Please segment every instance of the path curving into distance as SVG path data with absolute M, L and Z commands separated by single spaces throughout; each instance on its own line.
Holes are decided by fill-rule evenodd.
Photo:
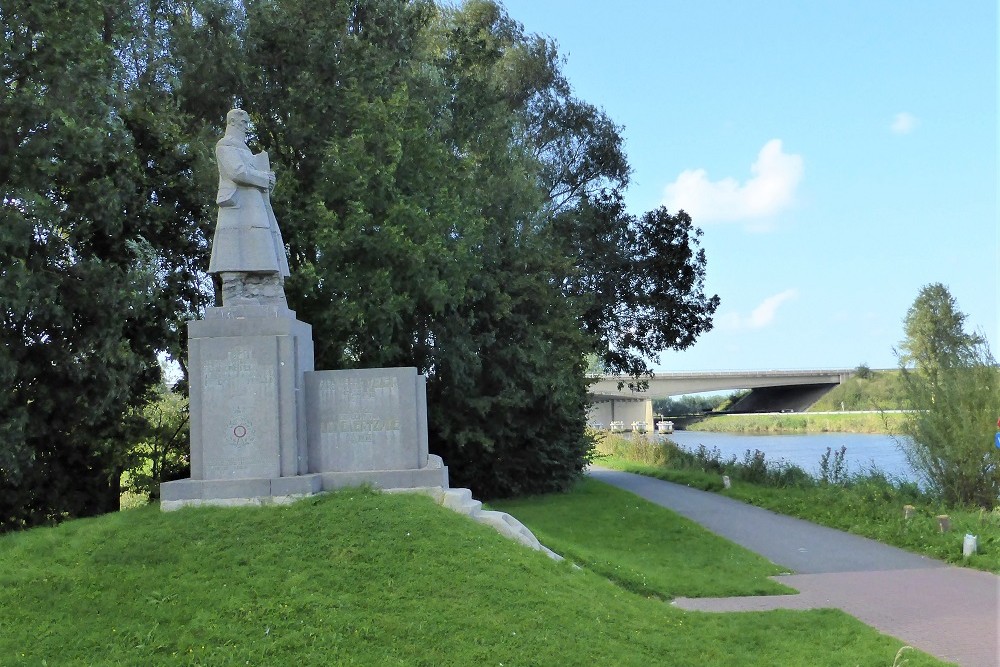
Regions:
M 719 598 L 678 598 L 672 603 L 685 610 L 710 612 L 764 611 L 778 609 L 839 608 L 880 631 L 937 657 L 967 667 L 995 667 L 1000 664 L 1000 577 L 990 573 L 957 567 L 858 536 L 766 510 L 727 497 L 644 476 L 592 466 L 588 473 L 592 478 L 619 487 L 695 521 L 707 529 L 765 557 L 794 573 L 772 578 L 799 591 L 796 595 Z

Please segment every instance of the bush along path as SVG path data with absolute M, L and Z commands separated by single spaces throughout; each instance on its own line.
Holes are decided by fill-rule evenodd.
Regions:
M 801 591 L 798 595 L 707 599 L 678 599 L 674 603 L 681 608 L 706 611 L 758 611 L 783 608 L 804 609 L 835 607 L 844 610 L 872 626 L 933 655 L 966 666 L 994 666 L 1000 663 L 997 622 L 1000 578 L 993 574 L 960 568 L 853 535 L 775 513 L 715 494 L 644 476 L 594 466 L 589 473 L 592 478 L 622 488 L 700 523 L 710 530 L 802 574 L 777 576 L 775 580 Z

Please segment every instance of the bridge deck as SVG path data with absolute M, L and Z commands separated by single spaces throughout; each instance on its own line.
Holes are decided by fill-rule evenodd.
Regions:
M 629 383 L 635 383 L 635 379 L 627 376 L 598 376 L 594 378 L 590 387 L 590 394 L 595 400 L 663 398 L 669 396 L 714 391 L 815 384 L 839 384 L 854 373 L 854 369 L 821 369 L 813 370 L 720 371 L 700 372 L 678 372 L 658 373 L 650 378 L 642 378 L 649 385 L 645 391 L 637 392 L 629 388 Z M 620 383 L 624 383 L 621 389 L 617 388 Z

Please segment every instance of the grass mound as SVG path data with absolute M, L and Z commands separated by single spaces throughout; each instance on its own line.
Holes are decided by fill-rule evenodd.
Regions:
M 835 387 L 810 408 L 811 411 L 832 411 L 843 410 L 856 411 L 906 409 L 910 407 L 907 402 L 901 374 L 898 370 L 884 370 L 862 375 L 854 375 Z
M 629 593 L 601 575 L 554 562 L 420 496 L 388 495 L 352 490 L 280 507 L 232 509 L 200 508 L 164 514 L 152 507 L 1 537 L 0 548 L 0 665 L 613 665 L 890 664 L 899 644 L 838 611 L 719 615 L 678 611 L 658 599 Z M 664 551 L 681 548 L 687 536 L 657 538 L 652 534 L 645 538 Z M 924 656 L 913 655 L 910 665 L 937 664 Z

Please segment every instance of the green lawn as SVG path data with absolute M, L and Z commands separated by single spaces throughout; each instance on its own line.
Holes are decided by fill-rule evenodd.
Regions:
M 491 506 L 513 515 L 530 527 L 545 545 L 592 571 L 599 573 L 636 592 L 668 599 L 675 597 L 718 597 L 793 593 L 791 589 L 770 580 L 769 576 L 781 574 L 783 570 L 767 560 L 703 529 L 693 522 L 623 490 L 585 478 L 573 494 L 555 494 L 496 503 Z
M 303 501 L 288 507 L 191 509 L 165 514 L 151 507 L 0 537 L 0 665 L 752 665 L 890 665 L 900 644 L 839 611 L 708 614 L 679 611 L 659 599 L 676 588 L 645 556 L 631 554 L 622 569 L 648 569 L 658 595 L 638 595 L 615 584 L 602 573 L 554 562 L 420 496 L 386 495 L 354 490 Z M 592 515 L 595 486 L 586 486 L 554 503 L 549 499 L 523 503 L 516 511 L 540 524 L 546 521 L 544 505 L 560 508 L 563 523 L 602 524 L 608 519 Z M 675 553 L 702 541 L 691 532 L 657 534 L 661 519 L 654 512 L 632 511 L 621 516 L 647 532 L 646 556 L 659 552 L 685 567 Z M 612 542 L 594 539 L 599 531 L 568 532 L 562 544 L 577 554 L 614 561 Z M 715 575 L 730 586 L 754 588 L 759 582 L 759 569 L 742 576 L 739 568 Z M 911 653 L 909 665 L 939 664 L 926 656 Z M 687 573 L 714 567 L 718 563 L 691 561 Z

